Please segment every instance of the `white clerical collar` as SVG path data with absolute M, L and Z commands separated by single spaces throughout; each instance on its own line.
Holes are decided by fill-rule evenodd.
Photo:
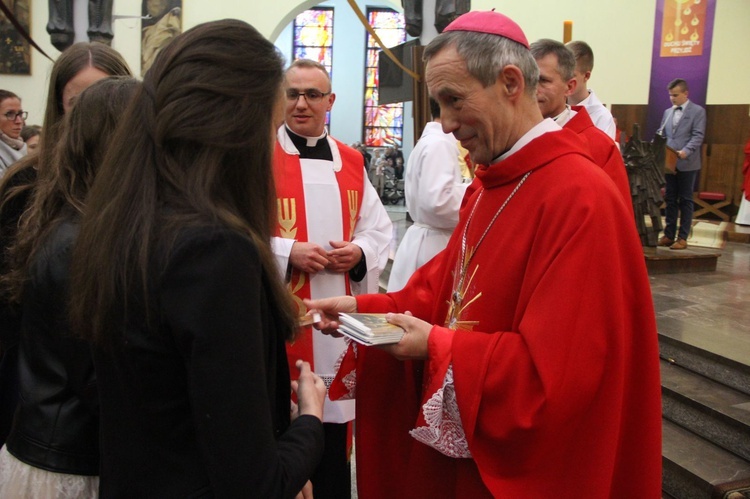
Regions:
M 567 122 L 574 116 L 573 112 L 570 106 L 566 105 L 564 109 L 561 113 L 556 116 L 552 118 L 559 126 L 564 127 Z
M 546 118 L 528 131 L 507 151 L 492 161 L 494 163 L 506 159 L 538 137 L 546 133 L 560 131 L 563 129 L 551 118 Z
M 304 136 L 293 131 L 289 126 L 285 124 L 286 128 L 295 135 L 306 139 L 306 145 L 309 147 L 315 147 L 320 139 L 324 138 L 327 134 L 327 130 L 324 129 L 323 133 L 316 137 L 312 137 Z

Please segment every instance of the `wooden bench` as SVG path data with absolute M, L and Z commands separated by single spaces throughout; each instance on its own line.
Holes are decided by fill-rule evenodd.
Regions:
M 722 208 L 729 205 L 731 201 L 727 199 L 726 194 L 719 192 L 710 192 L 705 191 L 694 193 L 693 200 L 696 206 L 693 216 L 695 218 L 711 213 L 715 215 L 724 221 L 729 221 L 729 215 L 720 210 Z

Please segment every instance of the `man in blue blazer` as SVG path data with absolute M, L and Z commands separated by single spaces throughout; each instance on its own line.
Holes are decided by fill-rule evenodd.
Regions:
M 691 227 L 694 208 L 693 199 L 694 185 L 701 166 L 701 147 L 705 136 L 706 116 L 705 109 L 689 100 L 687 82 L 682 79 L 675 79 L 667 86 L 673 107 L 665 110 L 658 133 L 666 137 L 668 146 L 676 151 L 679 158 L 677 162 L 675 174 L 666 174 L 666 225 L 663 235 L 658 242 L 659 246 L 668 246 L 673 250 L 687 249 L 687 240 Z M 680 215 L 679 233 L 677 231 L 677 223 L 678 211 Z

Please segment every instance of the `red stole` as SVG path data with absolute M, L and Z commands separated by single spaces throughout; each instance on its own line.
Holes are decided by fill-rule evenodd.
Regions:
M 274 234 L 275 236 L 309 243 L 307 228 L 307 213 L 299 154 L 288 154 L 277 140 L 274 157 L 274 170 L 277 198 L 277 223 Z M 342 168 L 336 174 L 339 190 L 344 233 L 339 236 L 340 240 L 351 241 L 362 204 L 364 180 L 364 170 L 360 153 L 331 138 L 335 143 L 341 156 Z M 290 362 L 290 371 L 294 380 L 298 377 L 293 362 L 300 358 L 309 362 L 314 370 L 314 362 L 312 328 L 308 326 L 303 329 L 293 344 L 287 344 L 287 351 Z M 291 276 L 288 285 L 298 309 L 298 316 L 304 315 L 307 310 L 301 299 L 311 297 L 310 274 L 292 268 Z M 347 292 L 349 294 L 349 275 L 344 273 Z M 317 241 L 319 245 L 328 241 Z

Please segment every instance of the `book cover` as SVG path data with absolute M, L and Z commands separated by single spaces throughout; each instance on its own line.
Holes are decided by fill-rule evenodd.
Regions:
M 403 338 L 404 331 L 401 327 L 388 323 L 385 319 L 385 314 L 361 314 L 339 314 L 339 320 L 340 324 L 339 332 L 359 343 L 365 345 L 379 345 L 397 343 Z
M 402 328 L 387 322 L 385 318 L 386 314 L 378 313 L 357 313 L 345 314 L 339 314 L 340 322 L 365 334 L 400 333 L 404 332 Z

